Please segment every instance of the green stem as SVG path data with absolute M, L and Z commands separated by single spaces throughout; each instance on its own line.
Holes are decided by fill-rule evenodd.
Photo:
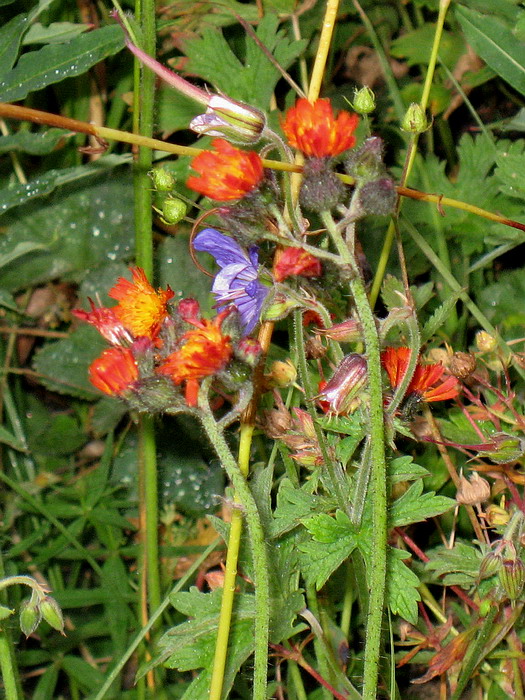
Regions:
M 245 516 L 251 545 L 254 569 L 255 607 L 255 623 L 254 627 L 255 647 L 253 686 L 253 700 L 266 700 L 270 606 L 270 594 L 268 564 L 265 538 L 256 503 L 247 482 L 224 437 L 216 422 L 209 404 L 208 394 L 211 378 L 202 381 L 198 402 L 201 413 L 200 417 L 204 429 L 235 490 Z
M 341 262 L 349 271 L 351 275 L 349 285 L 363 332 L 367 358 L 368 374 L 369 409 L 368 414 L 371 470 L 372 534 L 370 569 L 368 573 L 368 584 L 370 592 L 366 629 L 363 700 L 375 700 L 376 696 L 381 642 L 381 630 L 384 602 L 386 578 L 387 514 L 385 434 L 384 429 L 383 400 L 380 353 L 380 342 L 374 316 L 359 269 L 329 212 L 323 212 L 321 217 L 341 258 Z
M 17 664 L 15 651 L 10 629 L 5 623 L 0 626 L 0 671 L 6 700 L 19 700 L 23 697 L 23 693 Z M 0 593 L 0 604 L 7 606 L 8 602 L 6 592 Z M 0 576 L 5 576 L 3 557 L 0 551 Z M 20 577 L 9 577 L 12 579 Z M 30 577 L 21 577 L 24 579 Z

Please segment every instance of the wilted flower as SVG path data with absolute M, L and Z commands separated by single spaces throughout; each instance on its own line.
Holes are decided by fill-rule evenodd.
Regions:
M 466 505 L 475 505 L 487 500 L 490 496 L 490 486 L 488 482 L 480 476 L 477 472 L 473 472 L 469 480 L 461 475 L 459 487 L 457 491 L 456 498 L 457 502 Z
M 282 123 L 282 127 L 289 144 L 301 151 L 307 156 L 319 158 L 336 156 L 355 145 L 356 140 L 353 134 L 358 124 L 359 119 L 357 115 L 342 110 L 338 116 L 334 118 L 333 110 L 329 99 L 318 99 L 312 103 L 305 98 L 301 98 L 296 101 L 296 105 L 288 110 Z
M 225 367 L 232 355 L 232 348 L 229 336 L 222 334 L 221 327 L 222 323 L 230 311 L 226 310 L 221 313 L 211 321 L 204 319 L 187 319 L 195 328 L 186 332 L 181 340 L 183 344 L 179 349 L 169 355 L 158 369 L 159 373 L 170 377 L 177 386 L 185 381 L 185 395 L 187 404 L 194 407 L 197 403 L 198 380 L 217 373 Z
M 244 151 L 236 148 L 222 138 L 212 141 L 213 151 L 203 151 L 193 159 L 191 166 L 198 174 L 198 176 L 192 175 L 188 178 L 187 186 L 195 191 L 218 201 L 230 201 L 239 199 L 251 192 L 261 183 L 264 173 L 262 161 L 259 155 L 254 151 Z
M 89 379 L 94 386 L 101 391 L 109 395 L 119 395 L 130 387 L 139 377 L 139 370 L 133 354 L 130 348 L 118 347 L 112 347 L 103 351 L 101 355 L 92 362 L 89 368 Z
M 312 254 L 302 248 L 288 247 L 279 251 L 277 255 L 277 260 L 273 269 L 273 274 L 276 281 L 281 282 L 288 277 L 297 275 L 305 277 L 316 277 L 320 276 L 322 272 L 322 268 L 320 260 Z
M 127 345 L 132 343 L 133 337 L 118 318 L 113 308 L 100 307 L 96 307 L 93 301 L 89 299 L 91 307 L 91 311 L 85 311 L 81 309 L 73 309 L 72 312 L 76 317 L 94 326 L 107 341 L 114 345 Z
M 406 391 L 406 395 L 415 395 L 418 399 L 428 402 L 440 401 L 457 397 L 458 392 L 458 386 L 456 377 L 448 376 L 441 382 L 445 369 L 441 364 L 433 364 L 423 365 L 418 362 L 416 369 Z M 388 347 L 381 353 L 381 361 L 388 375 L 391 386 L 395 388 L 400 384 L 408 366 L 411 350 L 407 347 Z
M 119 302 L 112 310 L 121 324 L 136 337 L 143 336 L 153 339 L 157 336 L 163 321 L 167 316 L 167 302 L 173 297 L 174 293 L 169 286 L 164 290 L 155 290 L 148 281 L 144 271 L 140 268 L 131 268 L 132 282 L 121 277 L 109 292 L 109 296 Z
M 232 238 L 210 228 L 202 231 L 194 238 L 193 245 L 196 250 L 209 253 L 214 257 L 221 270 L 215 277 L 212 289 L 216 299 L 218 308 L 222 309 L 232 303 L 238 311 L 243 330 L 246 335 L 251 332 L 259 320 L 263 304 L 269 291 L 258 279 L 258 246 L 251 246 L 246 253 Z

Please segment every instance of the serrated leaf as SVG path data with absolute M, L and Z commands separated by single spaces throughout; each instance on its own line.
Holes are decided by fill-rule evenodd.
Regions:
M 290 530 L 299 525 L 302 519 L 308 516 L 318 508 L 321 501 L 319 497 L 308 492 L 307 490 L 308 486 L 301 488 L 296 488 L 288 478 L 283 478 L 279 486 L 277 497 L 277 503 L 274 513 L 274 519 L 271 524 L 270 531 L 270 536 L 274 538 Z
M 387 551 L 387 579 L 386 602 L 392 613 L 400 616 L 412 624 L 416 624 L 418 619 L 418 608 L 417 603 L 421 598 L 417 589 L 420 583 L 417 575 L 404 564 L 403 560 L 409 558 L 410 555 L 405 551 L 389 547 Z
M 428 470 L 413 462 L 413 458 L 408 455 L 407 455 L 391 460 L 388 466 L 388 475 L 391 483 L 393 484 L 405 481 L 412 481 L 426 476 L 429 474 Z
M 15 67 L 6 74 L 0 82 L 0 101 L 11 102 L 23 99 L 30 93 L 46 86 L 83 73 L 103 59 L 120 51 L 124 45 L 124 34 L 117 25 L 104 27 L 82 35 L 67 43 L 46 45 L 42 49 L 23 54 Z
M 45 155 L 50 153 L 55 150 L 58 144 L 66 139 L 72 133 L 63 129 L 53 128 L 45 131 L 37 132 L 20 131 L 14 134 L 0 137 L 0 153 L 4 153 L 12 151 L 24 152 L 33 155 Z
M 408 66 L 420 64 L 427 65 L 430 58 L 435 31 L 435 23 L 426 23 L 412 31 L 405 32 L 399 37 L 393 40 L 390 47 L 390 51 L 393 56 L 399 58 L 406 58 Z M 439 51 L 441 60 L 450 70 L 454 67 L 465 48 L 464 41 L 460 35 L 444 31 L 440 40 Z
M 448 585 L 452 585 L 456 584 L 464 586 L 470 586 L 477 579 L 483 555 L 477 547 L 458 540 L 452 549 L 444 547 L 438 547 L 427 552 L 430 560 L 424 565 L 427 570 L 433 572 L 436 582 L 439 577 L 439 582 Z
M 29 17 L 24 13 L 13 18 L 0 28 L 0 78 L 3 77 L 10 71 L 16 60 L 22 38 L 29 25 Z
M 436 309 L 432 315 L 426 322 L 421 332 L 421 345 L 425 344 L 429 339 L 433 337 L 450 316 L 462 292 L 463 291 L 455 292 L 448 290 L 448 294 L 444 302 Z
M 492 11 L 486 15 L 464 6 L 458 4 L 455 8 L 456 16 L 464 32 L 468 42 L 487 65 L 519 92 L 525 96 L 525 43 L 516 38 L 509 26 L 494 16 Z
M 510 144 L 502 151 L 498 152 L 496 159 L 495 177 L 500 181 L 500 191 L 504 192 L 507 196 L 519 198 L 521 202 L 525 194 L 525 186 L 522 175 L 525 167 L 525 154 L 522 141 Z M 525 113 L 525 109 L 521 111 Z
M 37 354 L 34 361 L 34 369 L 39 375 L 38 380 L 50 390 L 84 399 L 93 400 L 100 395 L 89 382 L 88 375 L 88 368 L 90 364 L 102 351 L 106 347 L 106 343 L 94 328 L 88 325 L 77 328 L 69 337 L 44 346 Z
M 332 574 L 350 555 L 358 544 L 358 538 L 354 531 L 348 518 L 342 511 L 337 511 L 335 518 L 323 513 L 312 517 L 305 521 L 305 526 L 312 536 L 312 541 L 299 544 L 301 569 L 308 583 L 313 583 L 319 590 Z
M 433 516 L 440 515 L 456 505 L 456 501 L 447 497 L 441 496 L 436 496 L 434 492 L 423 493 L 423 483 L 421 479 L 410 486 L 408 490 L 390 506 L 389 513 L 389 526 L 392 528 L 419 522 Z
M 392 275 L 387 274 L 384 279 L 381 288 L 381 298 L 386 307 L 389 312 L 396 308 L 398 308 L 403 305 L 405 298 L 405 292 L 403 282 Z

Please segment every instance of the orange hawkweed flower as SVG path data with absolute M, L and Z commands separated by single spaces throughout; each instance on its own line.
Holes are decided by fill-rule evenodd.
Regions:
M 198 176 L 192 175 L 187 179 L 187 186 L 195 191 L 218 201 L 229 201 L 239 199 L 254 190 L 260 183 L 264 174 L 263 164 L 259 155 L 254 151 L 244 151 L 236 148 L 223 139 L 217 138 L 212 141 L 213 151 L 204 151 L 193 159 L 191 166 L 198 174 Z
M 167 302 L 175 295 L 169 286 L 166 290 L 155 290 L 148 281 L 144 271 L 140 268 L 131 268 L 132 282 L 121 277 L 109 292 L 109 296 L 120 303 L 112 309 L 116 317 L 135 337 L 145 336 L 153 340 L 157 335 L 163 321 L 167 315 Z
M 407 395 L 415 395 L 421 400 L 428 402 L 440 401 L 455 398 L 458 394 L 458 383 L 455 377 L 449 375 L 441 382 L 445 369 L 441 364 L 432 364 L 424 365 L 418 362 L 416 369 L 407 389 Z M 395 388 L 399 385 L 407 369 L 411 351 L 409 347 L 401 347 L 397 348 L 389 347 L 381 353 L 381 361 L 388 375 L 391 386 Z
M 232 355 L 232 348 L 229 336 L 222 335 L 221 326 L 224 319 L 231 311 L 226 309 L 211 321 L 204 319 L 187 320 L 196 327 L 186 332 L 182 338 L 184 345 L 167 357 L 163 364 L 157 369 L 159 373 L 169 376 L 176 385 L 186 382 L 185 393 L 186 401 L 189 406 L 197 406 L 198 380 L 213 375 L 225 367 Z
M 96 307 L 92 300 L 88 299 L 91 306 L 91 311 L 87 311 L 80 309 L 73 309 L 72 312 L 76 317 L 94 326 L 107 341 L 114 345 L 128 345 L 132 343 L 133 339 L 130 333 L 117 317 L 113 308 L 100 307 Z
M 359 121 L 359 116 L 345 111 L 341 111 L 335 118 L 330 100 L 321 98 L 312 103 L 305 98 L 301 98 L 296 101 L 296 105 L 288 110 L 282 123 L 282 127 L 289 144 L 301 151 L 307 156 L 319 158 L 335 156 L 353 147 L 356 141 L 354 133 Z
M 117 346 L 109 348 L 103 351 L 101 355 L 92 362 L 89 368 L 89 379 L 94 386 L 101 391 L 109 395 L 118 395 L 130 387 L 139 377 L 139 371 L 131 349 Z
M 316 277 L 320 276 L 322 272 L 322 268 L 320 260 L 310 253 L 300 248 L 288 247 L 280 250 L 273 270 L 274 277 L 277 282 L 281 282 L 288 277 L 299 275 L 305 277 Z

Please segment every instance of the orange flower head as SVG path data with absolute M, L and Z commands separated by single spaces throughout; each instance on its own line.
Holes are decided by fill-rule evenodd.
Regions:
M 282 127 L 289 144 L 301 151 L 307 156 L 316 158 L 333 157 L 353 147 L 356 141 L 354 133 L 359 121 L 358 115 L 341 110 L 336 118 L 334 115 L 330 100 L 321 98 L 312 103 L 305 98 L 299 98 L 294 106 L 288 110 L 282 123 Z
M 312 254 L 300 248 L 288 247 L 279 252 L 277 260 L 274 266 L 273 273 L 276 281 L 281 282 L 288 277 L 299 275 L 305 277 L 317 277 L 321 275 L 322 271 L 321 261 Z
M 232 348 L 229 336 L 222 335 L 221 326 L 224 319 L 231 311 L 226 309 L 211 321 L 205 319 L 188 321 L 196 327 L 186 332 L 182 338 L 183 345 L 177 350 L 167 357 L 165 361 L 158 369 L 159 373 L 169 376 L 176 385 L 186 382 L 186 400 L 189 406 L 195 406 L 197 402 L 198 380 L 219 372 L 228 362 L 232 355 Z
M 217 138 L 212 141 L 213 151 L 204 151 L 194 158 L 191 167 L 199 174 L 188 177 L 187 186 L 197 192 L 217 201 L 230 201 L 240 199 L 255 189 L 263 179 L 264 171 L 261 157 L 254 151 L 244 151 L 236 148 L 223 139 Z
M 132 282 L 121 277 L 109 292 L 109 296 L 119 302 L 113 309 L 118 320 L 136 337 L 144 336 L 154 340 L 157 335 L 163 321 L 168 316 L 166 306 L 168 301 L 173 297 L 174 293 L 169 286 L 166 290 L 155 290 L 148 281 L 144 272 L 141 268 L 131 268 Z
M 73 309 L 72 313 L 78 318 L 94 326 L 107 341 L 114 345 L 128 345 L 132 343 L 133 339 L 129 332 L 118 318 L 113 308 L 100 307 L 96 307 L 92 300 L 88 299 L 91 306 L 91 311 L 85 311 L 81 309 Z
M 112 396 L 119 395 L 127 389 L 139 378 L 139 371 L 134 357 L 130 348 L 117 347 L 105 349 L 100 356 L 92 362 L 89 368 L 89 378 L 91 382 L 96 388 L 105 393 Z
M 441 364 L 432 364 L 424 365 L 418 362 L 416 369 L 407 389 L 407 395 L 415 395 L 421 400 L 428 402 L 440 401 L 455 398 L 458 394 L 458 384 L 456 378 L 451 375 L 442 380 L 445 369 Z M 391 386 L 396 389 L 406 372 L 411 352 L 410 348 L 404 347 L 395 348 L 387 347 L 381 355 L 381 361 L 388 375 Z

